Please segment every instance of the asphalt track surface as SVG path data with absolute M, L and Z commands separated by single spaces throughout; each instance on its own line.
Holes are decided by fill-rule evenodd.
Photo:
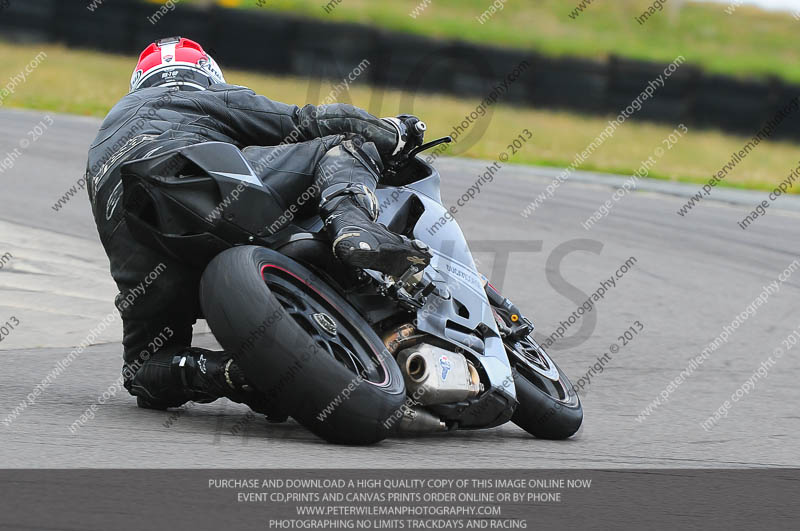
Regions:
M 512 424 L 490 430 L 388 440 L 369 448 L 338 447 L 324 443 L 293 422 L 274 426 L 257 419 L 233 434 L 234 426 L 246 419 L 246 408 L 226 401 L 193 406 L 178 414 L 140 410 L 124 391 L 111 396 L 75 434 L 68 427 L 117 380 L 121 363 L 119 318 L 15 419 L 0 424 L 0 467 L 229 467 L 369 467 L 458 468 L 777 467 L 800 466 L 797 347 L 790 349 L 756 381 L 752 375 L 800 324 L 800 269 L 753 314 L 644 421 L 636 417 L 741 312 L 800 255 L 798 213 L 773 209 L 744 232 L 736 224 L 750 208 L 707 200 L 684 218 L 675 213 L 686 199 L 666 194 L 638 191 L 618 201 L 608 216 L 586 231 L 580 224 L 614 193 L 612 187 L 594 179 L 571 178 L 528 219 L 519 213 L 552 180 L 553 170 L 508 166 L 455 216 L 470 240 L 483 251 L 475 253 L 481 269 L 533 319 L 541 335 L 549 334 L 630 257 L 637 260 L 594 307 L 595 326 L 573 325 L 549 352 L 575 382 L 615 343 L 621 347 L 581 391 L 585 414 L 584 426 L 572 440 L 557 442 L 534 439 Z M 0 421 L 7 417 L 47 374 L 107 316 L 113 314 L 114 289 L 83 190 L 57 213 L 51 206 L 83 175 L 86 150 L 99 121 L 53 114 L 53 125 L 0 175 L 0 256 L 12 254 L 0 271 L 0 325 L 14 316 L 20 323 L 0 344 Z M 484 163 L 451 159 L 440 161 L 445 203 L 452 204 L 475 180 Z M 24 134 L 43 119 L 40 113 L 6 111 L 0 112 L 0 157 L 18 147 Z M 710 431 L 700 426 L 750 378 L 754 385 Z M 494 258 L 504 245 L 529 251 L 510 253 L 504 276 Z M 213 345 L 214 340 L 203 323 L 197 326 L 196 345 Z M 623 347 L 618 337 L 639 321 L 644 329 Z M 766 194 L 752 193 L 753 206 Z

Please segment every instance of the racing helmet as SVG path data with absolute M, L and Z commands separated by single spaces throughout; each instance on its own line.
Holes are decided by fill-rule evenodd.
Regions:
M 149 45 L 141 54 L 131 78 L 130 92 L 144 88 L 177 86 L 184 90 L 204 90 L 213 84 L 226 83 L 222 72 L 212 57 L 206 53 L 200 44 L 189 39 L 178 37 L 169 37 L 157 41 Z

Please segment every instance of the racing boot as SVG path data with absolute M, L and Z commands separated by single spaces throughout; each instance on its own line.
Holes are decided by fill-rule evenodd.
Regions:
M 223 352 L 190 347 L 173 355 L 171 360 L 152 358 L 141 367 L 134 377 L 131 386 L 131 393 L 137 396 L 137 406 L 148 409 L 165 409 L 171 407 L 177 407 L 189 401 L 200 403 L 209 403 L 223 397 L 249 406 L 252 410 L 270 417 L 281 416 L 276 410 L 275 405 L 268 404 L 266 398 L 247 382 L 243 372 L 230 355 Z
M 378 211 L 378 202 L 374 192 L 383 168 L 379 154 L 373 143 L 367 143 L 357 136 L 345 140 L 339 145 L 330 150 L 320 162 L 317 178 L 321 191 L 320 213 L 332 242 L 333 254 L 349 267 L 375 270 L 397 278 L 414 266 L 419 271 L 429 264 L 431 256 L 428 246 L 423 243 L 389 231 L 384 225 L 377 223 Z

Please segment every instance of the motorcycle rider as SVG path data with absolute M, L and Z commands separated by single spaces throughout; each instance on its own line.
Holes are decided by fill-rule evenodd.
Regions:
M 400 275 L 412 264 L 427 265 L 431 255 L 423 244 L 395 234 L 376 222 L 378 205 L 374 192 L 385 163 L 422 144 L 422 128 L 414 116 L 379 119 L 359 108 L 345 104 L 295 106 L 273 101 L 244 87 L 227 84 L 219 67 L 197 42 L 175 36 L 152 43 L 142 53 L 131 77 L 130 92 L 110 110 L 88 152 L 87 187 L 100 239 L 109 258 L 111 273 L 120 291 L 115 301 L 123 320 L 124 384 L 142 408 L 161 409 L 180 406 L 188 401 L 209 402 L 223 396 L 269 414 L 258 393 L 249 384 L 231 354 L 191 347 L 192 326 L 200 315 L 198 288 L 201 272 L 135 240 L 127 223 L 122 202 L 121 165 L 153 154 L 210 141 L 227 142 L 239 148 L 259 179 L 288 205 L 310 186 L 319 191 L 319 208 L 336 257 L 348 266 L 378 270 L 391 275 Z

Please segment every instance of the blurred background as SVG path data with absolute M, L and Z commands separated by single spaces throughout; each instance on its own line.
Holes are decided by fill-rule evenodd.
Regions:
M 800 92 L 800 51 L 795 36 L 800 24 L 800 2 L 781 0 L 723 0 L 704 2 L 677 0 L 394 0 L 386 3 L 367 0 L 75 0 L 1 0 L 0 7 L 0 101 L 2 105 L 102 117 L 125 92 L 137 54 L 155 38 L 179 34 L 199 41 L 216 57 L 231 83 L 246 85 L 271 98 L 297 104 L 339 101 L 359 105 L 380 116 L 411 112 L 428 121 L 431 137 L 449 134 L 489 96 L 493 101 L 444 154 L 494 159 L 524 127 L 536 136 L 512 157 L 511 162 L 566 167 L 649 85 L 655 92 L 605 146 L 580 163 L 580 169 L 630 175 L 680 123 L 689 127 L 693 141 L 676 143 L 649 177 L 703 183 Z M 792 115 L 782 122 L 770 139 L 730 173 L 720 185 L 771 190 L 796 164 L 800 125 Z M 682 57 L 680 65 L 662 86 L 654 83 L 668 64 Z M 519 66 L 515 80 L 502 86 Z
M 0 344 L 0 420 L 14 420 L 11 427 L 0 426 L 0 462 L 7 466 L 108 467 L 254 466 L 307 467 L 487 466 L 474 449 L 498 467 L 680 467 L 799 466 L 797 416 L 799 368 L 791 352 L 726 419 L 709 430 L 708 421 L 770 356 L 800 336 L 799 301 L 800 272 L 800 196 L 770 198 L 778 184 L 794 195 L 799 188 L 800 76 L 800 2 L 643 0 L 161 0 L 0 0 L 0 328 L 13 317 L 19 324 Z M 537 334 L 573 381 L 579 383 L 587 421 L 574 442 L 534 441 L 510 424 L 488 432 L 460 432 L 439 438 L 387 441 L 387 450 L 324 447 L 297 424 L 250 424 L 245 436 L 231 430 L 246 418 L 244 409 L 225 401 L 162 415 L 138 409 L 124 391 L 105 404 L 95 420 L 73 435 L 67 428 L 119 377 L 121 325 L 117 319 L 92 341 L 87 334 L 117 313 L 113 303 L 116 292 L 85 195 L 86 152 L 102 118 L 126 92 L 138 55 L 152 40 L 175 35 L 196 39 L 219 61 L 228 81 L 291 104 L 350 102 L 383 117 L 413 112 L 429 123 L 428 139 L 453 133 L 457 138 L 438 159 L 444 205 L 453 205 L 486 174 L 489 161 L 511 161 L 456 214 L 482 272 L 536 322 Z M 93 343 L 31 408 L 19 406 L 68 351 L 84 343 Z M 715 354 L 671 395 L 673 383 L 712 344 Z M 744 324 L 741 316 L 780 278 L 779 291 Z M 203 321 L 195 327 L 195 345 L 213 348 L 214 340 Z M 579 316 L 578 308 L 601 289 L 608 290 L 592 311 Z M 643 331 L 627 347 L 619 348 L 629 330 Z M 767 130 L 756 148 L 740 154 L 758 133 Z M 719 334 L 733 326 L 737 334 L 725 344 Z M 596 373 L 600 357 L 613 352 L 613 359 Z M 725 173 L 712 192 L 709 178 Z

